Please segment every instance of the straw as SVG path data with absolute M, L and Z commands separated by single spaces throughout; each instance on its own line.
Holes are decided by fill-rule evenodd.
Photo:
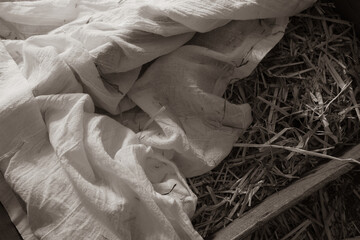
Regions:
M 207 174 L 189 179 L 189 184 L 198 197 L 197 210 L 192 220 L 196 230 L 204 237 L 228 225 L 233 219 L 240 217 L 267 197 L 289 185 L 294 181 L 328 160 L 334 159 L 359 164 L 357 160 L 349 158 L 343 159 L 335 157 L 348 148 L 360 142 L 360 93 L 359 42 L 356 37 L 351 23 L 340 18 L 335 12 L 333 1 L 320 1 L 312 8 L 291 18 L 284 37 L 274 49 L 267 55 L 250 76 L 242 80 L 236 79 L 232 80 L 224 97 L 233 104 L 250 103 L 253 111 L 253 123 L 242 135 L 227 158 L 217 167 Z M 296 229 L 288 238 L 320 239 L 331 236 L 336 236 L 340 239 L 357 232 L 351 221 L 334 226 L 329 223 L 338 219 L 327 211 L 323 219 L 320 199 L 318 195 L 310 206 L 303 204 L 274 220 L 275 224 L 269 224 L 254 234 L 253 239 L 271 239 L 275 231 L 279 239 Z M 337 202 L 323 200 L 324 208 L 328 204 L 335 204 L 340 210 L 344 203 L 338 195 Z

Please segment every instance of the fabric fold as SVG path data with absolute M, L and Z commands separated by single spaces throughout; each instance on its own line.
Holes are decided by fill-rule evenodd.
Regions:
M 5 180 L 25 205 L 30 228 L 37 238 L 48 239 L 202 239 L 193 227 L 190 220 L 195 211 L 197 199 L 184 178 L 205 173 L 219 164 L 227 155 L 239 137 L 252 121 L 250 104 L 233 104 L 222 97 L 228 85 L 249 75 L 265 55 L 282 37 L 289 17 L 310 6 L 316 0 L 207 0 L 203 1 L 191 0 L 102 0 L 98 1 L 82 0 L 37 0 L 31 1 L 0 2 L 0 53 L 0 170 Z

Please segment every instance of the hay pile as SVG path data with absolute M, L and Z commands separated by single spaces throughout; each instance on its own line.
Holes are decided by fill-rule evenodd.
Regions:
M 227 159 L 214 170 L 202 176 L 188 179 L 189 184 L 198 197 L 198 207 L 192 222 L 201 235 L 205 237 L 229 224 L 234 219 L 240 217 L 247 211 L 275 192 L 287 186 L 317 166 L 327 161 L 330 156 L 336 156 L 350 146 L 360 143 L 360 85 L 359 42 L 355 35 L 353 25 L 337 16 L 333 1 L 320 1 L 312 8 L 303 13 L 291 18 L 284 37 L 278 45 L 264 59 L 251 76 L 243 80 L 235 79 L 229 86 L 224 97 L 233 103 L 249 103 L 253 110 L 253 123 L 235 145 L 232 152 Z M 345 177 L 283 214 L 254 234 L 252 239 L 303 239 L 326 239 L 338 239 L 359 234 L 360 222 L 349 228 L 346 216 L 338 216 L 330 209 L 342 209 L 346 203 L 345 196 L 341 196 L 345 184 L 351 186 L 352 181 Z M 352 193 L 360 199 L 360 189 L 351 188 Z M 330 222 L 338 219 L 337 227 L 330 230 Z

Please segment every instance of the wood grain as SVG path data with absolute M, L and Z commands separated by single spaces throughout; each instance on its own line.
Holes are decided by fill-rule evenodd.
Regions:
M 319 167 L 307 175 L 286 188 L 272 195 L 266 199 L 256 207 L 249 211 L 240 218 L 233 221 L 230 225 L 214 234 L 211 238 L 218 240 L 241 239 L 247 236 L 268 221 L 296 204 L 297 203 L 323 187 L 330 182 L 352 169 L 355 165 L 351 163 L 337 160 L 333 160 Z M 360 144 L 359 144 L 344 154 L 341 158 L 349 158 L 360 159 Z

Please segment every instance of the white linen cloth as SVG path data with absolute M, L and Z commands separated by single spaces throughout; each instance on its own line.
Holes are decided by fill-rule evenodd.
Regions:
M 95 1 L 77 0 L 0 2 L 0 35 L 5 39 L 0 42 L 0 170 L 9 185 L 25 203 L 30 226 L 35 237 L 42 239 L 202 239 L 193 228 L 190 219 L 195 210 L 196 197 L 189 188 L 184 178 L 204 173 L 216 166 L 229 152 L 241 133 L 251 122 L 251 110 L 249 104 L 235 105 L 221 98 L 231 79 L 246 77 L 283 35 L 289 16 L 309 7 L 315 0 L 125 0 L 121 1 L 107 0 Z M 95 105 L 102 112 L 108 114 L 95 114 Z

